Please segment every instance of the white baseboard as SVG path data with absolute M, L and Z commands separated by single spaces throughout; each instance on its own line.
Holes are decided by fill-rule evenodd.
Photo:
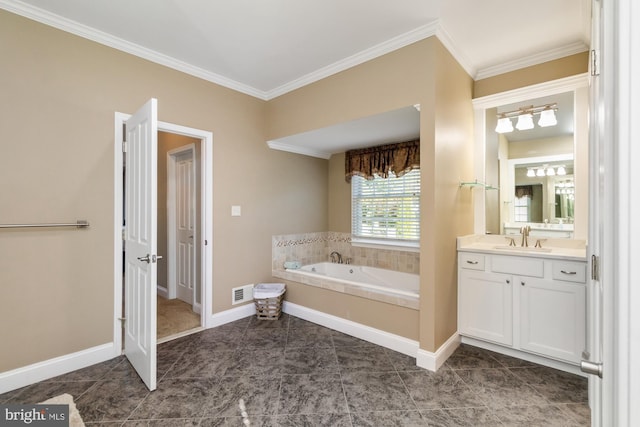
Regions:
M 108 343 L 77 352 L 61 356 L 12 370 L 0 373 L 0 394 L 26 386 L 34 383 L 55 377 L 66 373 L 109 360 L 120 355 L 122 350 L 116 349 L 114 343 Z
M 163 298 L 168 299 L 168 290 L 166 287 L 159 285 L 157 285 L 157 294 Z
M 416 357 L 419 346 L 419 342 L 397 335 L 393 334 L 358 323 L 318 311 L 299 305 L 285 301 L 283 305 L 283 312 L 338 331 L 396 351 L 412 357 Z
M 210 315 L 206 318 L 206 323 L 205 328 L 210 328 L 223 325 L 234 321 L 242 319 L 255 314 L 255 306 L 252 302 L 252 304 L 247 304 L 218 313 Z
M 449 339 L 434 352 L 430 352 L 420 348 L 416 357 L 418 366 L 431 371 L 437 371 L 458 347 L 460 344 L 460 336 L 455 332 Z

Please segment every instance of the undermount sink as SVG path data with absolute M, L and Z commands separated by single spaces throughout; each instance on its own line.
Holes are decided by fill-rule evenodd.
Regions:
M 522 252 L 536 252 L 547 253 L 552 251 L 552 248 L 542 248 L 530 246 L 531 247 L 516 246 L 502 245 L 498 245 L 493 247 L 495 248 L 493 249 L 504 250 L 508 250 Z

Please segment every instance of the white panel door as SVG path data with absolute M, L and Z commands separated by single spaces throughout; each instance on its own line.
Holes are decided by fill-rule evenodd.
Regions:
M 196 280 L 195 225 L 195 175 L 193 153 L 191 150 L 179 156 L 176 163 L 176 195 L 177 257 L 176 266 L 177 282 L 177 297 L 191 305 L 194 301 L 195 284 Z
M 126 219 L 125 236 L 126 259 L 125 280 L 125 354 L 150 391 L 156 389 L 156 308 L 157 266 L 156 262 L 157 238 L 157 100 L 152 98 L 126 122 L 126 143 L 125 204 Z

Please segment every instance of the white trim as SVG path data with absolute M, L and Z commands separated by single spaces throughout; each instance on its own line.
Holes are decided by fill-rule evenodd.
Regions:
M 461 337 L 461 343 L 470 345 L 513 357 L 567 372 L 581 376 L 586 377 L 587 375 L 581 372 L 578 366 L 530 353 L 511 348 L 506 347 L 483 340 L 479 340 L 469 337 Z
M 211 328 L 219 326 L 257 314 L 256 313 L 255 305 L 252 302 L 251 304 L 247 304 L 217 313 L 209 315 L 207 319 L 207 328 Z
M 496 107 L 506 104 L 515 103 L 533 98 L 543 97 L 565 92 L 574 91 L 579 88 L 588 87 L 589 81 L 589 77 L 588 73 L 582 73 L 576 75 L 532 85 L 473 99 L 472 103 L 475 109 L 484 109 Z
M 460 337 L 456 332 L 444 343 L 437 349 L 435 353 L 419 348 L 416 356 L 417 366 L 434 372 L 438 370 L 455 351 L 460 344 Z
M 469 76 L 473 77 L 476 73 L 476 69 L 473 65 L 469 59 L 457 46 L 455 42 L 449 33 L 441 22 L 439 27 L 436 31 L 436 36 L 447 50 L 454 58 L 462 68 L 466 71 Z
M 402 34 L 343 59 L 298 78 L 266 92 L 266 100 L 272 99 L 320 80 L 394 51 L 419 41 L 435 35 L 439 25 L 439 20 L 429 23 Z
M 312 309 L 293 303 L 286 301 L 283 304 L 283 311 L 288 314 L 293 315 L 300 318 L 338 331 L 364 340 L 396 351 L 415 358 L 420 344 L 416 341 L 358 323 Z
M 474 134 L 476 142 L 474 152 L 474 172 L 475 178 L 485 183 L 486 122 L 485 110 L 503 105 L 525 101 L 534 98 L 543 97 L 565 92 L 575 91 L 580 88 L 589 87 L 589 73 L 580 74 L 524 87 L 473 99 L 472 103 L 474 110 Z M 486 229 L 485 212 L 485 197 L 474 197 L 474 234 L 485 234 Z
M 0 394 L 61 375 L 115 358 L 121 354 L 118 346 L 111 342 L 54 358 L 0 373 Z
M 290 144 L 283 143 L 275 140 L 267 141 L 267 145 L 272 149 L 310 156 L 323 159 L 328 159 L 331 157 L 332 153 L 312 149 L 307 147 Z
M 580 41 L 548 50 L 521 58 L 501 63 L 497 65 L 486 67 L 478 70 L 474 77 L 476 81 L 524 68 L 536 65 L 587 51 L 589 48 L 584 42 Z
M 157 294 L 166 299 L 170 299 L 169 297 L 169 293 L 167 287 L 161 286 L 159 283 L 157 286 L 156 292 L 157 290 Z
M 201 326 L 210 327 L 208 323 L 212 312 L 213 284 L 212 248 L 213 234 L 213 191 L 212 187 L 213 165 L 213 136 L 212 132 L 159 121 L 157 130 L 187 136 L 201 140 L 201 237 L 203 242 L 201 253 Z M 123 123 L 131 116 L 127 114 L 116 112 L 114 122 L 114 258 L 114 342 L 117 348 L 121 348 L 122 344 L 121 324 L 119 319 L 122 315 L 122 260 L 123 242 L 122 238 L 123 204 L 122 198 L 123 194 L 123 161 L 121 141 L 123 140 Z

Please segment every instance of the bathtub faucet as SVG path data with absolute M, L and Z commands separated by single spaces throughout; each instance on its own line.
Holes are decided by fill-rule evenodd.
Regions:
M 335 251 L 330 254 L 330 258 L 332 263 L 337 263 L 335 262 L 342 264 L 343 262 L 341 254 Z

